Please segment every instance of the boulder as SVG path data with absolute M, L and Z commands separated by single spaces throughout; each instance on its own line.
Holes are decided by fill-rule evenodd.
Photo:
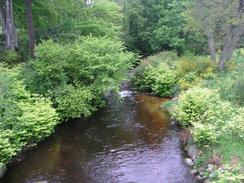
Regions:
M 194 164 L 193 160 L 189 158 L 186 158 L 185 161 L 188 166 L 193 166 Z
M 196 159 L 198 155 L 198 149 L 196 145 L 189 145 L 187 148 L 187 154 L 191 159 L 196 160 Z

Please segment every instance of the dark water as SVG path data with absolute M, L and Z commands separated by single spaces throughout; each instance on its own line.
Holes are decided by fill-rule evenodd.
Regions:
M 137 94 L 134 96 L 128 97 L 120 102 L 111 101 L 107 108 L 99 112 L 91 118 L 85 121 L 80 120 L 64 124 L 57 129 L 56 133 L 36 148 L 26 153 L 21 161 L 14 163 L 9 169 L 1 182 L 8 183 L 192 183 L 193 179 L 188 168 L 184 163 L 177 133 L 169 128 L 169 117 L 167 113 L 159 107 L 164 100 L 142 94 Z

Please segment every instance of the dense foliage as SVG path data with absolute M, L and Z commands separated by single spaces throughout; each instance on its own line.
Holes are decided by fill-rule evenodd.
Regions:
M 0 67 L 0 101 L 1 105 L 0 110 L 0 166 L 8 162 L 19 151 L 25 146 L 37 142 L 45 137 L 49 136 L 54 130 L 54 128 L 57 124 L 59 119 L 55 109 L 52 108 L 52 104 L 50 100 L 37 95 L 33 95 L 27 91 L 25 86 L 22 81 L 18 79 L 19 68 L 11 69 L 7 68 L 1 64 Z
M 233 155 L 237 157 L 244 167 L 243 150 L 244 118 L 243 114 L 244 96 L 244 53 L 243 24 L 244 4 L 242 0 L 227 1 L 223 0 L 156 0 L 67 0 L 25 0 L 21 1 L 7 0 L 0 0 L 0 6 L 0 73 L 0 166 L 9 162 L 13 156 L 26 147 L 39 141 L 52 133 L 59 120 L 89 116 L 100 107 L 104 106 L 103 96 L 107 91 L 117 90 L 120 82 L 125 79 L 129 69 L 136 67 L 132 72 L 132 83 L 135 89 L 162 97 L 175 97 L 174 104 L 174 116 L 184 128 L 188 128 L 192 136 L 192 141 L 202 149 L 202 155 L 197 161 L 201 162 L 205 158 L 207 162 L 210 158 L 209 153 L 218 152 L 224 156 L 222 158 L 227 167 Z M 213 181 L 218 182 L 229 176 L 235 180 L 239 181 L 239 171 L 227 169 L 223 167 L 217 171 L 218 176 L 214 177 Z M 156 54 L 143 59 L 140 64 L 135 53 L 145 56 Z
M 184 10 L 184 5 L 183 1 L 169 1 L 163 0 L 155 1 L 151 0 L 149 1 L 138 0 L 134 1 L 125 1 L 124 6 L 126 18 L 125 31 L 126 35 L 125 39 L 127 44 L 129 48 L 142 54 L 146 55 L 154 53 L 159 50 L 164 49 L 175 49 L 180 52 L 182 52 L 184 48 L 184 44 L 185 40 L 183 36 L 183 31 L 184 19 L 182 13 Z
M 117 90 L 119 82 L 125 75 L 130 65 L 130 61 L 134 58 L 133 54 L 125 52 L 121 42 L 104 37 L 97 38 L 89 36 L 87 37 L 82 37 L 78 40 L 72 43 L 64 45 L 50 41 L 44 42 L 37 47 L 36 52 L 36 59 L 30 62 L 24 70 L 25 82 L 30 90 L 35 93 L 41 94 L 52 99 L 57 110 L 64 119 L 79 117 L 82 115 L 88 116 L 102 104 L 100 99 L 104 93 L 110 90 Z

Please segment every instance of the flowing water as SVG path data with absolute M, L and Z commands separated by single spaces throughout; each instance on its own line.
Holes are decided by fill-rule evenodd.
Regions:
M 23 154 L 21 160 L 11 165 L 3 178 L 0 182 L 7 183 L 190 183 L 194 182 L 189 169 L 184 162 L 179 140 L 177 132 L 170 127 L 170 121 L 167 111 L 163 110 L 160 106 L 165 100 L 143 94 L 137 93 L 133 95 L 129 92 L 124 91 L 120 94 L 125 98 L 119 102 L 111 98 L 108 107 L 98 112 L 92 117 L 86 120 L 81 120 L 71 121 L 60 126 L 56 131 L 56 133 L 33 149 Z

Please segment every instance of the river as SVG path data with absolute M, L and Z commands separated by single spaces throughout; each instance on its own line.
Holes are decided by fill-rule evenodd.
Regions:
M 98 111 L 95 115 L 88 119 L 83 119 L 70 121 L 59 126 L 54 134 L 50 137 L 42 142 L 35 148 L 24 153 L 19 161 L 14 162 L 8 169 L 0 183 L 194 183 L 189 167 L 185 165 L 178 134 L 170 125 L 170 121 L 168 112 L 159 106 L 166 100 L 139 93 L 132 95 L 125 91 L 123 100 L 115 100 L 112 96 L 105 109 Z

